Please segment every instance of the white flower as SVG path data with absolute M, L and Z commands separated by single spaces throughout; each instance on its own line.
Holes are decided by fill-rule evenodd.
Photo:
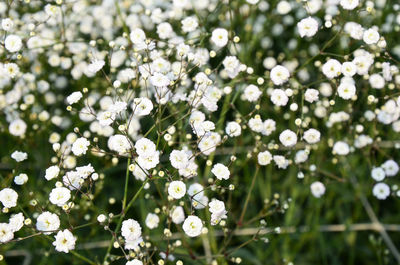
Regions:
M 145 221 L 146 225 L 149 229 L 153 229 L 157 227 L 158 227 L 159 222 L 160 220 L 157 214 L 149 213 L 147 216 Z
M 87 67 L 87 69 L 88 73 L 93 74 L 94 74 L 101 70 L 105 64 L 105 61 L 103 60 L 95 60 L 91 62 Z
M 225 206 L 224 202 L 216 199 L 212 199 L 210 203 L 209 204 L 209 211 L 213 214 L 224 214 L 226 213 Z
M 25 134 L 27 127 L 26 123 L 22 120 L 21 119 L 17 119 L 17 120 L 12 121 L 9 126 L 9 130 L 10 134 L 14 135 L 15 136 L 21 136 Z
M 103 111 L 97 114 L 97 119 L 99 122 L 101 126 L 107 126 L 111 125 L 114 121 L 116 117 L 116 114 L 109 111 Z
M 132 108 L 134 110 L 134 114 L 138 116 L 145 116 L 149 114 L 153 108 L 153 105 L 151 100 L 147 98 L 143 97 L 139 98 L 135 98 L 133 101 Z
M 143 262 L 137 259 L 133 259 L 133 260 L 127 262 L 126 265 L 143 265 Z
M 54 231 L 58 229 L 60 225 L 60 221 L 58 216 L 55 214 L 47 211 L 42 213 L 37 217 L 37 219 L 36 226 L 37 230 L 47 232 L 44 234 L 50 234 Z
M 140 238 L 141 238 L 142 230 L 140 225 L 136 220 L 132 219 L 129 219 L 122 222 L 121 233 L 125 240 L 136 240 Z
M 214 225 L 218 224 L 222 218 L 223 219 L 227 218 L 226 214 L 228 212 L 225 210 L 225 206 L 224 202 L 213 198 L 209 204 L 209 210 L 211 213 L 211 224 Z
M 45 7 L 45 11 L 48 16 L 54 17 L 60 14 L 61 12 L 61 8 L 56 5 L 47 4 Z
M 69 171 L 71 172 L 67 172 L 65 176 L 63 178 L 63 182 L 65 186 L 72 190 L 79 189 L 81 186 L 83 182 L 83 180 L 78 172 L 74 171 Z
M 385 177 L 386 175 L 384 169 L 381 167 L 376 167 L 372 169 L 371 174 L 372 178 L 377 181 L 382 181 Z
M 142 138 L 137 141 L 136 142 L 134 147 L 135 147 L 136 152 L 139 156 L 143 156 L 145 157 L 150 156 L 156 152 L 156 147 L 154 143 L 150 140 L 146 138 Z
M 137 160 L 138 164 L 143 168 L 147 170 L 151 169 L 157 166 L 159 162 L 159 157 L 160 153 L 161 152 L 157 151 L 147 156 L 141 155 L 140 154 Z
M 5 40 L 5 47 L 8 51 L 13 52 L 18 52 L 22 47 L 22 42 L 20 37 L 16 35 L 8 35 L 6 39 Z
M 292 9 L 291 4 L 287 1 L 279 1 L 277 6 L 276 9 L 277 7 L 277 12 L 282 15 L 288 14 Z
M 186 195 L 186 185 L 181 181 L 173 181 L 169 184 L 168 191 L 169 196 L 175 199 L 179 199 Z
M 248 86 L 247 86 L 244 91 L 244 96 L 249 102 L 253 102 L 258 100 L 262 93 L 258 87 L 252 84 Z
M 369 78 L 369 82 L 372 88 L 379 89 L 380 89 L 384 88 L 385 84 L 385 79 L 379 74 L 372 74 Z
M 277 106 L 286 106 L 288 102 L 289 99 L 284 90 L 280 89 L 274 89 L 271 94 L 271 96 L 270 98 L 273 104 Z
M 293 131 L 286 129 L 280 134 L 279 139 L 282 144 L 287 147 L 289 147 L 294 146 L 297 142 L 297 136 Z
M 131 143 L 125 135 L 120 134 L 116 134 L 116 135 L 111 136 L 108 141 L 108 146 L 110 150 L 118 152 L 121 155 L 128 153 L 131 148 Z
M 14 189 L 9 188 L 5 188 L 0 191 L 0 201 L 3 205 L 4 207 L 9 208 L 15 207 L 17 205 L 18 193 L 13 190 Z
M 348 100 L 352 98 L 356 93 L 356 88 L 354 84 L 350 82 L 346 81 L 345 82 L 341 82 L 337 90 L 339 97 L 344 98 L 342 99 Z
M 18 65 L 14 63 L 7 63 L 3 65 L 3 70 L 7 76 L 12 77 L 10 78 L 15 78 L 20 72 Z
M 107 218 L 104 214 L 101 214 L 97 216 L 97 221 L 100 223 L 104 223 L 105 222 Z
M 27 153 L 19 151 L 14 151 L 11 155 L 11 159 L 12 157 L 15 161 L 20 162 L 26 160 L 28 156 Z
M 200 235 L 202 230 L 203 226 L 201 219 L 196 216 L 191 215 L 186 218 L 182 226 L 185 233 L 190 237 L 195 237 Z
M 158 87 L 167 87 L 170 83 L 170 79 L 165 75 L 161 73 L 156 72 L 150 77 L 150 81 L 153 86 Z
M 66 230 L 59 231 L 55 236 L 55 240 L 53 243 L 53 244 L 58 252 L 63 252 L 67 253 L 71 250 L 75 249 L 75 246 L 76 238 L 69 230 L 65 229 Z
M 59 187 L 52 189 L 52 190 L 49 196 L 49 199 L 51 203 L 61 207 L 71 198 L 71 194 L 70 190 L 64 187 Z
M 381 166 L 385 171 L 386 176 L 387 176 L 391 177 L 396 175 L 398 173 L 399 169 L 399 167 L 397 163 L 393 160 L 388 160 L 383 164 Z
M 12 30 L 12 29 L 14 25 L 13 21 L 9 18 L 4 18 L 6 19 L 2 19 L 2 24 L 1 22 L 2 28 L 3 30 L 8 31 Z
M 313 182 L 310 187 L 311 189 L 312 195 L 317 198 L 319 198 L 323 195 L 324 195 L 326 189 L 323 183 L 316 181 L 317 182 Z
M 306 101 L 311 103 L 317 101 L 319 97 L 319 91 L 315 89 L 310 88 L 308 89 L 307 89 L 304 95 L 304 98 Z
M 46 180 L 50 180 L 54 178 L 58 177 L 60 170 L 60 168 L 58 166 L 54 165 L 55 166 L 51 166 L 48 168 L 46 170 L 45 176 Z
M 258 163 L 263 166 L 270 164 L 272 160 L 272 156 L 270 152 L 268 151 L 263 151 L 265 152 L 261 152 L 257 155 L 258 161 Z
M 307 143 L 312 144 L 314 144 L 320 141 L 320 137 L 321 135 L 319 131 L 315 129 L 311 128 L 304 132 L 303 137 Z
M 268 119 L 263 122 L 262 127 L 261 133 L 264 135 L 268 136 L 269 135 L 276 130 L 276 123 L 275 121 L 271 119 Z
M 211 40 L 216 46 L 220 47 L 224 47 L 228 42 L 228 32 L 226 29 L 222 28 L 215 28 L 212 33 Z
M 223 61 L 224 69 L 227 73 L 230 78 L 234 78 L 239 74 L 240 70 L 240 62 L 237 58 L 236 56 L 226 56 L 224 60 Z
M 308 160 L 309 151 L 307 150 L 300 150 L 296 152 L 295 158 L 295 162 L 296 164 L 303 163 Z
M 177 169 L 182 169 L 186 167 L 189 161 L 189 158 L 186 152 L 182 150 L 181 151 L 177 150 L 173 150 L 170 155 L 169 158 L 172 166 Z
M 76 140 L 73 144 L 71 149 L 75 156 L 80 156 L 87 153 L 86 152 L 88 149 L 89 144 L 90 146 L 90 142 L 86 139 L 87 138 L 81 137 L 77 139 Z
M 311 17 L 310 17 L 302 19 L 300 22 L 297 23 L 297 27 L 300 35 L 302 38 L 306 36 L 307 37 L 311 37 L 315 35 L 318 30 L 318 21 L 315 19 Z
M 270 77 L 272 81 L 275 85 L 281 85 L 288 81 L 290 76 L 290 74 L 289 70 L 285 67 L 281 65 L 278 65 L 271 69 Z
M 230 136 L 231 137 L 236 137 L 241 135 L 241 126 L 236 122 L 228 122 L 225 129 L 226 134 Z
M 25 218 L 24 219 L 24 215 L 21 213 L 16 214 L 12 215 L 10 219 L 9 220 L 9 226 L 12 232 L 16 232 L 20 230 L 23 227 Z
M 145 42 L 146 38 L 145 32 L 141 29 L 139 28 L 135 28 L 130 34 L 130 38 L 132 42 L 132 43 L 137 44 L 143 44 L 141 43 Z
M 322 69 L 323 73 L 327 78 L 332 79 L 340 75 L 341 73 L 342 66 L 340 62 L 338 60 L 334 59 L 330 59 L 323 65 Z
M 173 37 L 174 33 L 171 24 L 170 24 L 167 22 L 162 22 L 164 23 L 160 23 L 157 27 L 157 32 L 158 36 L 162 39 L 165 39 Z
M 390 189 L 388 185 L 384 183 L 378 183 L 374 185 L 373 190 L 373 195 L 379 199 L 380 200 L 385 200 L 390 194 Z
M 14 234 L 9 224 L 5 223 L 0 223 L 0 241 L 1 243 L 5 243 L 13 239 L 14 238 Z
M 359 0 L 340 0 L 340 4 L 344 9 L 351 10 L 355 9 L 359 4 Z
M 339 141 L 334 144 L 333 149 L 334 154 L 343 155 L 347 155 L 350 151 L 349 145 L 345 142 L 341 141 Z
M 181 21 L 182 25 L 182 30 L 185 32 L 191 32 L 195 30 L 198 26 L 198 21 L 196 17 L 190 16 L 188 17 L 187 17 Z
M 19 185 L 23 185 L 24 184 L 28 181 L 28 177 L 27 174 L 22 173 L 14 177 L 14 180 L 15 184 Z
M 345 77 L 350 77 L 354 76 L 357 72 L 357 66 L 352 62 L 345 62 L 342 64 L 341 71 Z
M 77 91 L 78 92 L 73 92 L 72 94 L 67 97 L 67 101 L 70 105 L 78 102 L 83 96 L 81 92 Z
M 78 167 L 76 167 L 76 171 L 79 175 L 81 178 L 85 179 L 91 174 L 94 172 L 94 168 L 90 165 L 92 164 L 87 164 L 89 165 Z
M 371 45 L 371 44 L 375 44 L 379 41 L 380 37 L 379 33 L 375 30 L 371 28 L 366 30 L 363 35 L 363 40 L 366 44 Z
M 185 216 L 183 207 L 179 206 L 178 206 L 173 209 L 174 210 L 170 213 L 170 217 L 171 217 L 173 223 L 178 224 L 182 223 L 185 219 Z
M 230 176 L 230 172 L 228 168 L 224 165 L 220 163 L 218 163 L 214 165 L 211 171 L 219 180 L 225 179 L 225 180 L 229 179 Z

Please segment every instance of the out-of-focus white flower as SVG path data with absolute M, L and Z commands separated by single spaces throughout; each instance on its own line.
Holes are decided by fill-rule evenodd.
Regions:
M 20 37 L 16 35 L 8 35 L 5 40 L 5 48 L 10 52 L 18 52 L 22 47 L 22 41 Z
M 148 213 L 148 214 L 145 221 L 146 225 L 149 229 L 152 229 L 157 228 L 160 220 L 157 214 L 152 213 Z
M 310 187 L 311 189 L 312 195 L 317 198 L 319 198 L 323 195 L 324 195 L 326 189 L 323 183 L 316 181 L 317 182 L 313 182 Z
M 314 144 L 320 141 L 320 139 L 321 133 L 317 130 L 312 128 L 307 130 L 306 130 L 303 135 L 303 137 L 306 141 L 306 142 L 310 144 Z
M 14 238 L 14 234 L 9 224 L 5 223 L 0 223 L 0 241 L 1 243 L 5 243 L 13 239 Z
M 399 169 L 399 167 L 398 163 L 391 159 L 386 161 L 381 166 L 385 171 L 386 176 L 390 177 L 394 176 L 398 173 Z
M 376 167 L 372 169 L 371 174 L 372 178 L 377 181 L 382 181 L 385 177 L 386 175 L 384 169 L 381 167 Z
M 73 92 L 72 94 L 67 97 L 67 101 L 70 105 L 78 102 L 83 96 L 81 92 L 77 91 L 78 92 Z
M 347 143 L 342 141 L 339 141 L 335 143 L 333 147 L 333 152 L 338 155 L 346 155 L 350 152 L 350 148 L 348 144 Z
M 20 174 L 14 177 L 14 183 L 18 185 L 22 185 L 26 183 L 28 181 L 28 177 L 27 174 L 23 173 Z
M 340 4 L 344 9 L 351 10 L 355 9 L 359 4 L 359 0 L 340 0 Z
M 185 216 L 183 208 L 184 207 L 178 206 L 171 211 L 170 216 L 172 220 L 175 224 L 179 224 L 183 222 L 185 220 Z
M 14 151 L 11 155 L 11 159 L 12 157 L 15 161 L 20 162 L 26 160 L 28 156 L 27 153 L 19 151 Z
M 375 184 L 372 191 L 374 196 L 380 200 L 385 200 L 390 194 L 390 188 L 387 184 L 383 183 L 379 183 Z
M 15 136 L 22 136 L 25 134 L 27 127 L 26 123 L 22 120 L 21 119 L 17 119 L 17 120 L 12 121 L 9 126 L 9 130 L 10 134 L 11 134 Z

